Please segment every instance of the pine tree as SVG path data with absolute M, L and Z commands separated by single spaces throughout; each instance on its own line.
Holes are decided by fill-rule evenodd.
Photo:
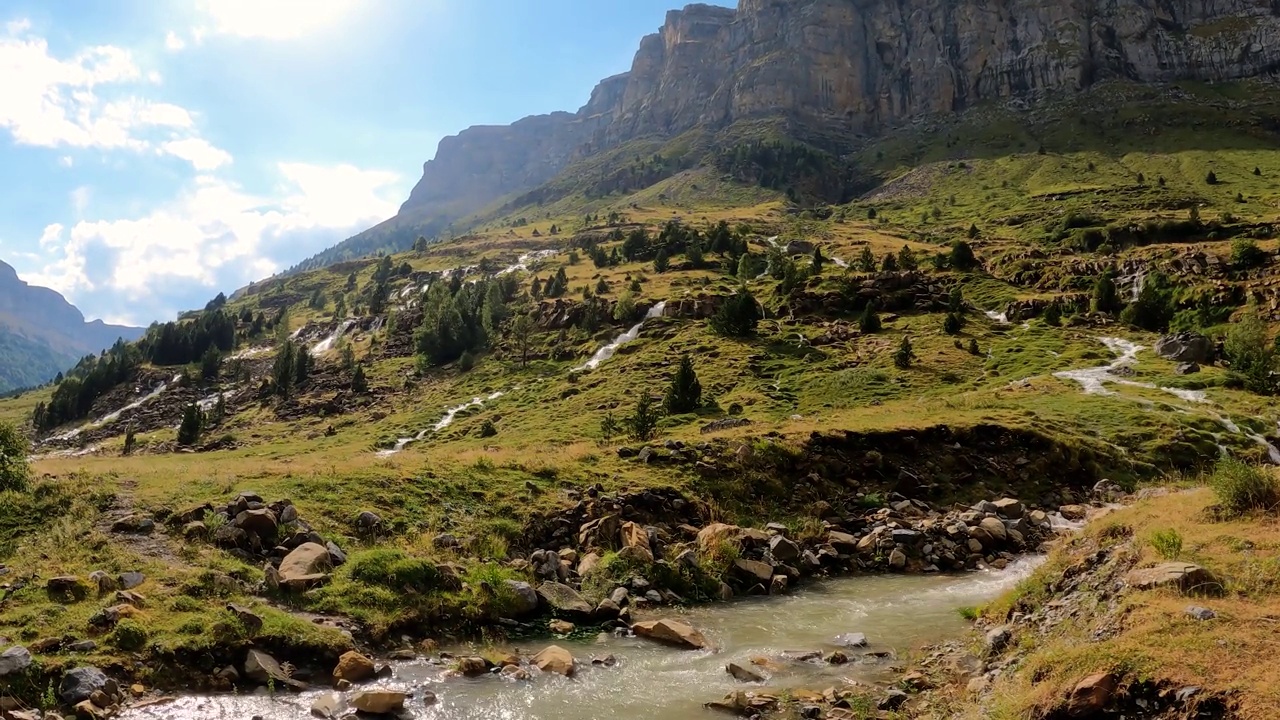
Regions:
M 1057 302 L 1052 302 L 1045 309 L 1043 316 L 1045 323 L 1051 326 L 1058 326 L 1061 322 L 1061 308 Z
M 858 265 L 860 272 L 869 273 L 875 272 L 876 268 L 876 260 L 869 246 L 864 246 L 858 261 Z
M 516 316 L 510 326 L 510 333 L 520 353 L 522 367 L 527 366 L 528 356 L 533 335 L 535 330 L 534 323 L 530 316 L 522 313 Z
M 609 285 L 605 279 L 602 276 L 598 281 L 595 287 L 595 293 L 600 296 L 609 292 Z
M 909 337 L 904 336 L 900 345 L 894 356 L 894 365 L 900 369 L 909 369 L 916 358 Z
M 950 292 L 948 298 L 948 311 L 953 314 L 959 315 L 963 315 L 965 308 L 965 303 L 961 286 L 957 284 Z
M 976 225 L 976 223 L 972 223 L 970 227 L 967 232 L 968 239 L 973 239 L 977 238 L 980 233 L 979 229 Z
M 604 442 L 609 442 L 622 431 L 621 425 L 612 412 L 607 412 L 601 420 L 601 435 Z
M 633 411 L 632 415 L 624 421 L 631 438 L 638 442 L 645 442 L 651 440 L 656 433 L 657 425 L 660 415 L 659 411 L 654 405 L 652 399 L 647 392 L 642 392 Z
M 693 366 L 691 358 L 686 354 L 681 357 L 679 367 L 667 392 L 664 402 L 664 408 L 667 413 L 673 415 L 691 412 L 701 407 L 701 386 Z
M 743 253 L 739 258 L 736 270 L 736 275 L 739 281 L 745 283 L 755 278 L 757 274 L 754 258 L 750 253 Z
M 221 361 L 221 355 L 216 347 L 210 347 L 203 355 L 201 361 L 201 373 L 203 378 L 207 380 L 217 379 Z
M 969 342 L 968 348 L 968 352 L 973 355 L 977 356 L 981 354 L 979 346 L 976 338 L 971 338 Z
M 127 429 L 124 442 L 123 455 L 130 456 L 136 448 L 136 435 L 132 425 Z
M 530 294 L 535 299 L 540 299 L 543 290 L 541 281 L 536 275 L 532 280 Z
M 811 266 L 811 273 L 814 275 L 820 275 L 826 260 L 822 254 L 820 247 L 815 246 L 812 257 Z
M 1207 173 L 1206 178 L 1206 183 L 1210 185 L 1214 185 L 1218 184 L 1218 179 L 1215 172 L 1211 170 Z
M 700 242 L 695 241 L 690 243 L 686 250 L 686 257 L 694 269 L 702 267 L 704 260 L 704 252 Z
M 177 434 L 177 445 L 185 447 L 190 447 L 198 442 L 202 430 L 203 420 L 201 413 L 196 404 L 192 403 L 185 408 L 183 418 Z
M 918 262 L 915 253 L 911 250 L 909 246 L 904 245 L 898 255 L 898 265 L 902 270 L 913 271 L 918 268 Z
M 295 352 L 295 367 L 293 375 L 293 384 L 295 387 L 300 386 L 306 382 L 310 374 L 314 364 L 309 350 L 304 346 L 298 346 Z
M 288 397 L 292 389 L 296 367 L 296 348 L 291 340 L 286 340 L 281 346 L 277 354 L 273 365 L 272 380 L 275 392 L 282 397 Z
M 978 266 L 978 262 L 970 245 L 966 242 L 961 240 L 956 240 L 952 245 L 949 261 L 951 266 L 957 270 L 966 271 L 974 269 Z
M 744 286 L 734 295 L 727 299 L 717 312 L 710 318 L 709 323 L 712 330 L 718 334 L 729 337 L 747 337 L 753 334 L 760 316 L 758 306 L 755 298 Z
M 961 331 L 963 327 L 963 320 L 955 313 L 949 313 L 945 316 L 943 329 L 945 333 L 949 335 L 958 335 Z
M 1094 312 L 1113 314 L 1119 311 L 1122 305 L 1117 288 L 1114 281 L 1114 270 L 1106 270 L 1095 283 L 1093 292 L 1092 305 Z
M 352 372 L 351 389 L 355 394 L 365 394 L 368 390 L 368 382 L 362 365 L 357 364 Z
M 660 249 L 655 256 L 653 263 L 654 272 L 662 273 L 666 272 L 669 267 L 669 259 L 665 249 Z
M 212 419 L 210 423 L 211 424 L 216 426 L 222 423 L 226 416 L 226 407 L 225 396 L 220 392 L 214 407 Z
M 882 325 L 879 317 L 874 308 L 873 304 L 868 302 L 863 311 L 859 319 L 859 323 L 860 329 L 863 334 L 874 334 L 881 331 Z
M 896 272 L 898 269 L 898 263 L 897 258 L 894 254 L 890 253 L 886 254 L 881 264 L 881 272 Z

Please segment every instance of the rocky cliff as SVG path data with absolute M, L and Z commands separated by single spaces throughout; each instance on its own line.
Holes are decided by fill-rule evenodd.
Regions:
M 1077 91 L 1104 80 L 1120 79 L 1144 83 L 1247 78 L 1273 72 L 1280 66 L 1280 0 L 741 0 L 737 9 L 695 4 L 669 13 L 660 31 L 643 39 L 629 72 L 603 80 L 580 111 L 528 118 L 506 127 L 475 127 L 442 141 L 401 212 L 401 223 L 436 228 L 474 212 L 507 195 L 538 187 L 576 160 L 642 136 L 670 137 L 695 127 L 718 129 L 749 118 L 781 118 L 850 140 L 923 115 L 956 112 L 985 101 Z
M 47 288 L 32 286 L 22 281 L 11 266 L 0 261 L 0 391 L 49 381 L 59 372 L 68 368 L 84 355 L 95 354 L 113 345 L 117 339 L 135 340 L 142 335 L 142 328 L 110 325 L 98 320 L 87 322 L 81 312 L 58 293 Z

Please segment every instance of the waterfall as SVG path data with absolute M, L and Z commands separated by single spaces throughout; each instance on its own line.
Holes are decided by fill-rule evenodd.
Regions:
M 646 314 L 644 319 L 629 329 L 610 343 L 600 348 L 586 363 L 573 369 L 573 372 L 581 372 L 595 369 L 615 355 L 618 349 L 623 345 L 637 338 L 645 321 L 651 319 L 659 317 L 663 314 L 666 306 L 666 301 L 662 301 L 651 308 Z

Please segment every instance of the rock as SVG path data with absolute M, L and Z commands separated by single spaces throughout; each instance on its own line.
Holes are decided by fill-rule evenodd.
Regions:
M 526 582 L 506 579 L 505 583 L 513 595 L 512 612 L 516 617 L 523 617 L 536 612 L 539 606 L 539 594 Z
M 286 589 L 298 592 L 323 582 L 332 566 L 328 550 L 325 546 L 313 542 L 309 542 L 298 546 L 285 557 L 279 566 L 280 586 Z
M 355 520 L 355 524 L 358 529 L 366 533 L 372 532 L 381 528 L 383 524 L 382 518 L 378 515 L 368 510 L 358 513 Z
M 1183 376 L 1200 373 L 1202 367 L 1196 363 L 1180 363 L 1175 368 L 1175 375 Z
M 376 715 L 383 714 L 383 715 L 396 713 L 404 708 L 404 703 L 407 697 L 407 693 L 399 691 L 386 689 L 373 689 L 358 692 L 350 699 L 350 706 L 359 711 Z
M 548 629 L 555 634 L 566 635 L 572 633 L 577 628 L 574 624 L 563 620 L 555 619 L 548 624 Z
M 107 716 L 105 712 L 89 700 L 84 700 L 74 705 L 73 709 L 76 720 L 98 720 Z
M 933 688 L 933 683 L 922 673 L 918 671 L 913 671 L 906 674 L 901 681 L 902 686 L 913 692 L 921 692 Z
M 251 638 L 259 633 L 263 625 L 263 619 L 258 615 L 246 607 L 238 605 L 232 603 L 228 603 L 225 608 L 234 615 L 244 628 L 248 636 Z
M 437 696 L 432 692 L 428 690 L 420 690 L 423 704 L 428 707 L 433 706 L 438 702 Z
M 890 554 L 888 562 L 891 568 L 898 570 L 905 569 L 907 562 L 907 557 L 903 551 L 895 547 Z
M 1149 568 L 1141 568 L 1130 571 L 1126 578 L 1126 583 L 1139 590 L 1147 590 L 1161 588 L 1174 588 L 1184 592 L 1216 593 L 1221 591 L 1222 586 L 1207 570 L 1195 564 L 1183 562 L 1168 562 Z
M 801 554 L 801 549 L 796 543 L 779 534 L 774 536 L 769 542 L 769 553 L 775 560 L 781 563 L 789 563 L 799 558 Z
M 1162 337 L 1155 343 L 1155 350 L 1158 355 L 1166 359 L 1182 363 L 1191 363 L 1206 364 L 1212 361 L 1214 354 L 1214 348 L 1212 340 L 1205 336 L 1192 333 L 1180 333 Z
M 75 705 L 88 700 L 94 692 L 106 689 L 111 683 L 110 679 L 99 669 L 95 667 L 82 667 L 69 670 L 64 674 L 59 685 L 58 694 L 59 699 L 67 705 Z
M 555 612 L 572 616 L 589 617 L 594 609 L 577 591 L 566 585 L 554 582 L 547 582 L 540 585 L 537 589 L 537 593 Z
M 87 596 L 88 589 L 80 578 L 73 576 L 61 576 L 48 579 L 46 583 L 46 591 L 52 595 L 76 600 L 80 600 Z
M 654 557 L 651 551 L 647 548 L 635 546 L 625 547 L 618 551 L 617 558 L 625 563 L 635 565 L 646 565 L 654 563 Z
M 967 692 L 971 694 L 980 694 L 986 690 L 990 683 L 988 676 L 984 675 L 980 675 L 969 680 L 966 687 Z
M 1200 621 L 1207 621 L 1217 618 L 1216 612 L 1207 608 L 1196 606 L 1190 606 L 1186 609 L 1186 613 L 1193 618 Z
M 356 651 L 348 651 L 340 656 L 338 663 L 332 674 L 334 678 L 356 683 L 373 678 L 376 672 L 376 666 L 371 659 Z
M 988 631 L 985 637 L 985 646 L 986 652 L 989 656 L 998 654 L 1002 652 L 1012 638 L 1012 633 L 1008 627 L 1002 626 Z
M 119 533 L 144 534 L 149 534 L 153 532 L 155 528 L 155 523 L 153 519 L 149 517 L 138 515 L 132 515 L 127 517 L 117 520 L 112 524 L 112 532 Z
M 907 693 L 897 689 L 890 689 L 887 693 L 885 697 L 880 700 L 877 705 L 878 709 L 886 711 L 894 711 L 902 707 L 909 699 Z
M 120 574 L 117 579 L 118 586 L 124 590 L 131 590 L 142 585 L 145 581 L 145 575 L 140 572 L 132 571 Z
M 278 523 L 275 514 L 266 508 L 246 510 L 237 514 L 234 521 L 235 526 L 250 534 L 262 539 L 265 543 L 274 541 L 278 531 Z
M 653 562 L 654 558 L 648 532 L 641 526 L 634 522 L 625 522 L 620 529 L 623 549 L 633 548 L 647 558 L 648 562 Z
M 1118 679 L 1114 675 L 1107 673 L 1099 673 L 1090 676 L 1080 681 L 1071 692 L 1067 704 L 1066 711 L 1067 717 L 1084 718 L 1090 718 L 1104 710 L 1117 688 Z
M 868 642 L 864 633 L 847 633 L 836 636 L 832 642 L 839 647 L 850 648 L 864 648 L 868 646 Z
M 0 654 L 0 678 L 24 672 L 32 663 L 32 655 L 25 647 L 15 646 L 9 648 Z
M 631 630 L 635 635 L 669 645 L 689 649 L 704 649 L 708 647 L 708 642 L 700 632 L 685 623 L 666 619 L 642 622 L 631 625 Z
M 788 588 L 789 578 L 785 575 L 774 575 L 771 579 L 768 590 L 768 594 L 773 595 L 777 595 L 784 594 Z
M 331 566 L 338 567 L 346 563 L 347 557 L 344 551 L 332 541 L 326 543 L 326 549 L 329 555 Z
M 263 685 L 278 683 L 297 689 L 305 689 L 306 684 L 290 677 L 273 657 L 266 653 L 255 649 L 249 649 L 244 665 L 245 676 Z
M 609 654 L 602 657 L 596 656 L 592 658 L 592 665 L 603 667 L 612 667 L 616 666 L 618 662 L 617 658 L 613 654 Z
M 822 658 L 828 665 L 843 665 L 848 663 L 848 656 L 844 653 L 840 651 L 832 651 Z
M 722 544 L 727 543 L 737 545 L 742 535 L 742 528 L 722 523 L 713 523 L 699 530 L 697 537 L 698 550 L 703 554 L 710 554 Z
M 66 649 L 70 652 L 81 653 L 87 653 L 92 652 L 97 649 L 98 645 L 96 641 L 92 640 L 82 640 L 68 644 Z
M 94 571 L 88 576 L 88 580 L 91 585 L 97 587 L 99 595 L 103 595 L 116 591 L 119 588 L 116 580 L 103 571 Z
M 577 572 L 580 577 L 585 577 L 598 567 L 601 560 L 601 556 L 594 552 L 590 552 L 582 557 L 578 565 Z
M 477 677 L 488 673 L 491 666 L 484 658 L 474 656 L 459 658 L 456 664 L 458 672 L 468 677 Z
M 726 670 L 736 681 L 747 683 L 762 683 L 766 678 L 754 672 L 735 663 L 730 663 L 726 665 Z
M 985 518 L 979 523 L 979 527 L 985 531 L 997 543 L 1005 543 L 1008 539 L 1008 533 L 1005 524 L 997 518 Z
M 758 582 L 768 586 L 774 574 L 773 567 L 767 563 L 746 559 L 739 559 L 734 561 L 733 568 L 734 575 L 749 584 Z
M 575 669 L 575 661 L 572 655 L 566 650 L 558 646 L 552 645 L 538 653 L 530 660 L 531 664 L 543 672 L 560 674 L 566 677 L 573 676 Z
M 858 538 L 849 534 L 837 531 L 830 531 L 827 538 L 827 542 L 839 552 L 846 554 L 851 554 L 858 551 L 860 546 L 860 542 Z
M 341 709 L 341 700 L 336 693 L 325 693 L 316 699 L 313 703 L 310 709 L 311 715 L 315 717 L 330 720 L 337 717 Z
M 435 536 L 432 540 L 432 544 L 437 548 L 442 549 L 456 549 L 461 547 L 461 543 L 455 535 L 448 533 L 443 533 Z
M 617 618 L 621 612 L 620 606 L 607 597 L 597 605 L 594 614 L 595 619 L 608 620 Z
M 1075 522 L 1086 520 L 1088 513 L 1088 509 L 1084 506 L 1072 504 L 1059 507 L 1059 513 L 1067 520 Z
M 503 668 L 501 672 L 501 676 L 510 680 L 517 681 L 528 681 L 532 679 L 531 675 L 526 669 L 514 665 L 510 665 Z
M 1013 520 L 1022 519 L 1024 512 L 1024 506 L 1019 500 L 1010 498 L 1004 498 L 994 502 L 996 515 Z

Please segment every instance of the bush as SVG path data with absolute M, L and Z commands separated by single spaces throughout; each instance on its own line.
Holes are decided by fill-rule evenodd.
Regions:
M 122 650 L 129 651 L 138 651 L 143 649 L 147 643 L 148 637 L 146 630 L 137 623 L 131 620 L 126 619 L 119 622 L 112 634 L 111 640 L 114 645 Z
M 392 590 L 424 593 L 429 592 L 438 586 L 439 572 L 433 564 L 424 559 L 411 557 L 399 550 L 380 549 L 363 552 L 355 555 L 350 562 L 350 575 L 353 580 L 370 585 L 379 585 Z
M 1183 540 L 1179 532 L 1173 529 L 1155 531 L 1150 538 L 1151 544 L 1160 555 L 1167 560 L 1175 560 L 1182 554 Z
M 1215 185 L 1219 182 L 1215 172 L 1213 171 L 1209 171 L 1206 176 L 1206 183 L 1210 185 Z
M 1237 238 L 1232 242 L 1231 257 L 1231 263 L 1235 268 L 1243 270 L 1257 267 L 1263 265 L 1266 261 L 1266 254 L 1252 238 Z
M 29 476 L 29 468 L 27 460 L 28 442 L 12 423 L 0 422 L 0 491 L 20 491 L 26 489 Z
M 1268 510 L 1280 503 L 1280 485 L 1272 472 L 1268 469 L 1257 467 L 1235 459 L 1228 458 L 1218 461 L 1208 482 L 1217 499 L 1221 510 L 1227 516 L 1239 516 L 1255 510 Z
M 716 313 L 709 321 L 710 328 L 717 334 L 728 337 L 747 337 L 754 334 L 760 315 L 757 303 L 753 295 L 747 289 L 743 288 L 727 299 Z
M 954 313 L 948 313 L 945 318 L 943 328 L 945 333 L 949 335 L 957 335 L 962 331 L 963 325 L 963 321 L 961 317 Z

